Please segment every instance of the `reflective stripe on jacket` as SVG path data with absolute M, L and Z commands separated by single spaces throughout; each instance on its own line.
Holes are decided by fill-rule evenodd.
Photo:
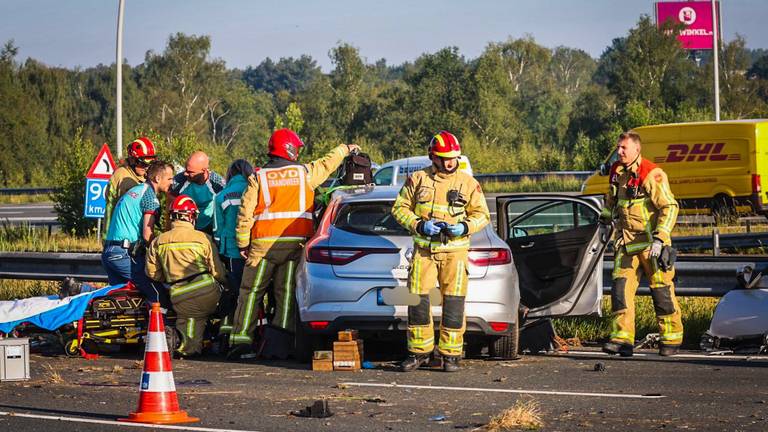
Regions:
M 172 222 L 172 230 L 162 233 L 151 242 L 146 255 L 146 273 L 151 279 L 169 284 L 171 298 L 191 293 L 202 287 L 211 285 L 215 279 L 222 283 L 226 283 L 226 275 L 224 267 L 215 248 L 212 238 L 203 232 L 195 230 L 193 225 L 185 221 L 177 220 Z
M 479 183 L 472 176 L 458 170 L 450 174 L 436 172 L 435 168 L 431 166 L 411 175 L 401 190 L 392 208 L 392 213 L 396 220 L 413 234 L 414 244 L 434 252 L 466 250 L 470 247 L 470 235 L 480 231 L 490 220 L 490 214 Z M 466 223 L 468 232 L 464 236 L 452 238 L 445 244 L 441 243 L 439 235 L 428 237 L 416 232 L 418 222 L 432 220 L 445 222 L 449 224 Z M 454 202 L 452 206 L 448 199 L 449 190 L 457 190 L 464 202 Z
M 618 162 L 612 166 L 610 177 L 611 188 L 605 198 L 605 205 L 602 216 L 617 220 L 617 241 L 624 245 L 628 254 L 632 254 L 642 251 L 651 245 L 656 238 L 667 244 L 671 244 L 671 232 L 674 227 L 679 210 L 678 204 L 671 191 L 667 177 L 663 170 L 648 160 L 638 157 L 637 161 L 625 167 Z M 637 183 L 637 191 L 635 195 L 631 194 L 632 182 Z

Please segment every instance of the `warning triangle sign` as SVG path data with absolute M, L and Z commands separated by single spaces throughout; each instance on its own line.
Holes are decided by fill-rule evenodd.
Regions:
M 105 142 L 102 147 L 86 175 L 86 178 L 93 179 L 109 179 L 115 170 L 115 163 L 109 148 Z

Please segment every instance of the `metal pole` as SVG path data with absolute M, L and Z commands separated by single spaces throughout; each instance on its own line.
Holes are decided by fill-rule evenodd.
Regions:
M 122 65 L 123 57 L 122 53 L 123 27 L 124 4 L 124 0 L 119 0 L 116 44 L 116 129 L 116 138 L 115 142 L 116 148 L 116 153 L 118 160 L 122 159 Z
M 712 234 L 713 238 L 713 256 L 720 256 L 720 249 L 719 234 L 719 230 L 716 226 L 713 230 Z
M 718 56 L 719 34 L 716 2 L 715 0 L 711 0 L 713 29 L 713 56 L 714 78 L 714 99 L 715 121 L 720 121 L 720 112 L 719 89 L 719 63 Z
M 97 238 L 96 236 L 97 241 L 100 241 L 101 237 L 101 230 L 102 220 L 103 219 L 99 218 L 97 220 Z

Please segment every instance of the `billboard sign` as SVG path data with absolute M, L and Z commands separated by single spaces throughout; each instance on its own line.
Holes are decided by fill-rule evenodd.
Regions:
M 712 5 L 710 1 L 665 1 L 667 2 L 656 2 L 656 10 L 657 26 L 661 27 L 662 24 L 669 20 L 675 23 L 682 23 L 685 27 L 678 33 L 678 39 L 684 49 L 699 50 L 711 50 L 713 47 L 713 30 Z M 719 12 L 719 2 L 716 2 L 716 7 Z

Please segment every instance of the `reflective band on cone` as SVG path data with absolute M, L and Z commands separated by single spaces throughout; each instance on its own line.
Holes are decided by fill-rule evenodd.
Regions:
M 195 422 L 200 420 L 197 418 L 189 417 L 185 411 L 180 410 L 173 377 L 170 357 L 167 346 L 162 316 L 159 303 L 153 303 L 150 315 L 150 320 L 144 358 L 144 367 L 139 385 L 140 396 L 137 411 L 130 413 L 129 418 L 120 418 L 119 421 L 158 424 L 169 424 Z

